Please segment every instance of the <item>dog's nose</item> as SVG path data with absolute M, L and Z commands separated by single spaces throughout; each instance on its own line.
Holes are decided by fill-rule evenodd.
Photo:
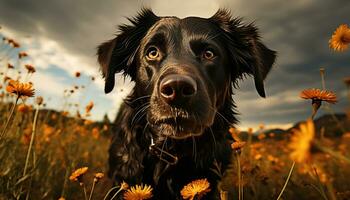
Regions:
M 171 104 L 176 104 L 183 103 L 188 100 L 192 98 L 197 92 L 197 85 L 195 80 L 189 76 L 185 75 L 167 75 L 160 83 L 159 90 L 162 98 L 166 103 Z

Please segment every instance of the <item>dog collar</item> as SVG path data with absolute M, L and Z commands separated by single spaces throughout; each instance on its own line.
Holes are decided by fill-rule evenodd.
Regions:
M 178 160 L 178 158 L 177 156 L 170 153 L 165 150 L 158 147 L 157 147 L 155 143 L 154 142 L 152 134 L 151 136 L 151 145 L 150 143 L 149 149 L 150 153 L 154 155 L 164 162 L 170 165 L 174 165 L 177 164 Z

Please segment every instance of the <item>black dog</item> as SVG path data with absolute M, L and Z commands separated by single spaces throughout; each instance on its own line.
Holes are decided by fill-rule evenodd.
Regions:
M 241 20 L 232 18 L 226 10 L 220 10 L 210 18 L 189 17 L 182 19 L 175 17 L 158 17 L 150 9 L 143 9 L 136 18 L 129 19 L 132 25 L 123 25 L 119 27 L 119 32 L 115 38 L 102 44 L 98 48 L 98 58 L 105 80 L 105 93 L 111 92 L 115 83 L 115 73 L 123 72 L 135 82 L 135 87 L 122 106 L 116 120 L 117 126 L 110 149 L 109 166 L 109 176 L 118 182 L 125 181 L 130 184 L 150 184 L 154 189 L 153 194 L 155 199 L 165 200 L 172 199 L 181 199 L 180 191 L 184 185 L 196 179 L 205 178 L 210 182 L 211 192 L 205 196 L 208 200 L 218 198 L 216 187 L 220 177 L 229 164 L 231 155 L 230 140 L 227 139 L 229 127 L 237 122 L 234 110 L 235 106 L 232 98 L 233 88 L 237 86 L 237 80 L 241 79 L 248 75 L 253 75 L 257 91 L 263 98 L 265 95 L 263 82 L 275 59 L 275 53 L 260 42 L 257 29 L 253 24 L 243 25 Z

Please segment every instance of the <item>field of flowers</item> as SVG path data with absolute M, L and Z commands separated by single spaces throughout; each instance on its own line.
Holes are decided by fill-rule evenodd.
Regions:
M 107 117 L 102 122 L 93 122 L 90 117 L 94 107 L 93 101 L 86 105 L 73 104 L 70 100 L 71 95 L 86 87 L 72 85 L 70 89 L 64 90 L 62 98 L 63 108 L 55 110 L 47 108 L 47 99 L 35 95 L 35 86 L 30 81 L 32 74 L 36 72 L 35 66 L 22 64 L 22 60 L 30 56 L 20 48 L 21 44 L 9 36 L 4 36 L 0 42 L 0 60 L 5 64 L 0 66 L 0 199 L 90 199 L 115 199 L 119 197 L 128 200 L 148 199 L 152 197 L 152 187 L 147 185 L 129 185 L 125 182 L 121 185 L 116 185 L 106 177 L 108 150 L 113 124 Z M 228 133 L 236 141 L 231 144 L 234 151 L 230 168 L 222 177 L 222 181 L 219 185 L 222 199 L 323 199 L 327 200 L 350 199 L 350 111 L 344 110 L 349 115 L 335 115 L 331 106 L 339 100 L 334 92 L 324 90 L 324 69 L 320 68 L 322 84 L 319 89 L 307 89 L 300 92 L 300 97 L 310 102 L 310 118 L 283 133 L 276 133 L 265 130 L 264 125 L 257 130 L 250 129 L 246 132 L 231 128 Z M 181 193 L 184 199 L 201 199 L 211 188 L 206 179 L 195 180 L 184 187 Z M 350 42 L 350 28 L 346 25 L 341 25 L 336 31 L 329 42 L 330 48 L 336 51 L 346 51 Z M 328 123 L 321 121 L 317 113 L 320 108 L 329 111 Z M 348 87 L 350 103 L 350 78 L 345 78 L 344 82 Z M 85 106 L 85 113 L 80 113 L 76 107 Z M 80 72 L 76 72 L 75 77 L 80 79 Z M 335 128 L 329 129 L 330 124 Z M 90 81 L 95 81 L 92 76 Z

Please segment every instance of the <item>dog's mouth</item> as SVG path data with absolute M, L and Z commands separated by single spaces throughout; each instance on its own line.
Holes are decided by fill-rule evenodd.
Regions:
M 181 117 L 177 116 L 179 117 L 165 117 L 158 120 L 152 125 L 159 130 L 162 135 L 175 139 L 185 139 L 189 137 L 193 137 L 199 136 L 202 134 L 203 130 L 203 125 L 194 118 L 190 117 Z

